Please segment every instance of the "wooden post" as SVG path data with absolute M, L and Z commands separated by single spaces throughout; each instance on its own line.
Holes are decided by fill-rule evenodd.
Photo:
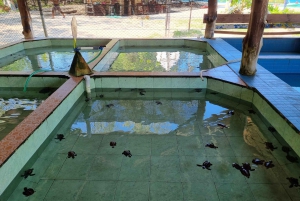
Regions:
M 21 18 L 22 26 L 23 26 L 23 30 L 22 34 L 23 34 L 25 39 L 32 39 L 34 38 L 32 28 L 31 18 L 27 3 L 27 1 L 21 0 L 17 0 L 19 10 Z
M 208 10 L 207 21 L 206 26 L 205 33 L 204 37 L 210 39 L 214 37 L 215 23 L 216 23 L 217 15 L 217 9 L 218 5 L 217 0 L 209 0 L 208 3 Z
M 239 73 L 243 75 L 254 75 L 256 71 L 256 67 L 258 58 L 261 48 L 263 44 L 263 34 L 266 21 L 268 12 L 268 0 L 253 0 L 252 2 L 250 18 L 247 33 L 243 40 L 243 46 L 242 59 L 240 68 Z

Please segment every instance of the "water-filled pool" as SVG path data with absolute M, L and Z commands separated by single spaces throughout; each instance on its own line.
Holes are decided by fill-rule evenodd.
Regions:
M 34 71 L 44 69 L 42 70 L 57 71 L 69 71 L 74 55 L 75 54 L 72 48 L 53 47 L 28 49 L 15 53 L 1 59 L 0 60 L 0 71 Z M 86 62 L 88 62 L 98 55 L 99 51 L 97 50 L 83 50 L 85 51 L 80 51 L 82 55 Z
M 31 90 L 30 95 L 20 91 L 8 92 L 10 93 L 6 94 L 2 91 L 0 101 L 0 141 L 22 121 L 33 111 L 48 97 L 47 93 L 32 92 Z
M 253 113 L 250 107 L 209 92 L 205 93 L 199 90 L 179 91 L 151 91 L 139 89 L 136 93 L 136 98 L 125 98 L 130 92 L 114 91 L 116 98 L 109 98 L 105 92 L 99 92 L 98 97 L 89 102 L 80 102 L 74 109 L 67 121 L 62 122 L 63 126 L 50 136 L 50 142 L 32 166 L 34 175 L 23 179 L 8 200 L 24 200 L 28 198 L 23 195 L 24 188 L 31 188 L 35 191 L 29 198 L 36 200 L 105 200 L 220 200 L 220 198 L 227 200 L 259 200 L 263 198 L 267 200 L 293 200 L 298 196 L 297 188 L 289 188 L 287 177 L 298 177 L 299 164 L 291 161 L 291 156 L 295 157 L 294 152 L 283 152 L 288 149 L 285 143 L 276 138 L 276 132 L 263 123 L 257 114 Z M 248 162 L 255 171 L 250 171 L 250 178 L 246 177 L 238 170 L 233 167 L 233 162 L 241 165 Z M 257 165 L 251 162 L 255 157 L 268 162 L 272 159 L 274 166 Z M 213 165 L 208 169 L 198 167 L 208 160 Z M 270 142 L 275 146 L 275 150 L 267 149 L 265 142 Z M 130 149 L 131 157 L 121 153 Z M 219 148 L 206 147 L 208 143 L 212 143 Z M 57 139 L 59 134 L 63 134 L 65 139 Z M 110 146 L 110 142 L 116 142 L 116 146 Z M 69 154 L 73 150 L 77 155 Z M 19 174 L 24 175 L 25 168 Z
M 198 72 L 201 70 L 210 68 L 214 67 L 210 60 L 213 59 L 207 51 L 202 49 L 178 47 L 177 48 L 159 47 L 120 47 L 116 53 L 115 59 L 111 60 L 107 63 L 106 67 L 101 69 L 101 71 L 114 71 L 118 72 L 131 71 L 156 72 Z

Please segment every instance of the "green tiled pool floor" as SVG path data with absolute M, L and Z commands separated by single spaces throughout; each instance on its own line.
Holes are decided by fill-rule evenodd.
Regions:
M 159 99 L 162 104 L 157 104 L 158 99 L 137 100 L 120 99 L 108 100 L 98 99 L 86 104 L 75 120 L 70 120 L 70 126 L 66 125 L 60 131 L 66 136 L 61 142 L 54 137 L 33 166 L 35 175 L 23 180 L 8 200 L 48 200 L 102 200 L 150 201 L 183 200 L 269 200 L 275 201 L 300 200 L 300 187 L 289 188 L 287 177 L 299 177 L 299 164 L 288 161 L 280 143 L 255 114 L 249 114 L 248 107 L 235 102 L 230 108 L 224 107 L 222 103 L 199 97 L 182 100 L 174 99 Z M 232 167 L 232 163 L 241 164 L 248 161 L 255 170 L 250 172 L 250 179 L 243 176 L 240 171 Z M 250 162 L 256 157 L 267 161 L 272 160 L 275 166 L 268 169 L 262 165 L 258 166 Z M 24 187 L 33 188 L 36 192 L 28 198 L 22 195 Z M 206 159 L 212 163 L 211 170 L 201 168 L 196 164 L 202 164 Z M 271 151 L 264 146 L 266 141 L 272 142 L 277 149 Z M 133 157 L 126 157 L 121 153 L 125 150 L 130 150 Z M 66 157 L 71 150 L 77 153 L 74 159 Z M 212 142 L 219 148 L 213 149 L 204 146 Z M 216 123 L 226 124 L 229 128 L 221 129 Z M 118 143 L 113 149 L 109 144 L 112 140 Z M 234 115 L 227 114 L 228 110 L 234 110 Z M 114 104 L 110 107 L 106 107 L 110 103 Z

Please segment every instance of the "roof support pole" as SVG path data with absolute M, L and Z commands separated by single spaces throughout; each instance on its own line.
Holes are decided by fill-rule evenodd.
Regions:
M 268 0 L 252 0 L 250 19 L 248 27 L 247 33 L 243 40 L 243 46 L 242 59 L 240 67 L 239 73 L 243 75 L 254 75 L 256 71 L 257 62 L 260 51 L 263 44 L 263 34 L 268 12 Z

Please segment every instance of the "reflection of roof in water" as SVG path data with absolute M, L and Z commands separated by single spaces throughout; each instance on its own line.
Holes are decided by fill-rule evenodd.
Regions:
M 167 70 L 165 71 L 170 71 L 170 70 L 173 66 L 177 64 L 178 61 L 180 56 L 180 52 L 157 52 L 156 58 L 159 63 L 160 61 L 161 66 L 165 69 Z

